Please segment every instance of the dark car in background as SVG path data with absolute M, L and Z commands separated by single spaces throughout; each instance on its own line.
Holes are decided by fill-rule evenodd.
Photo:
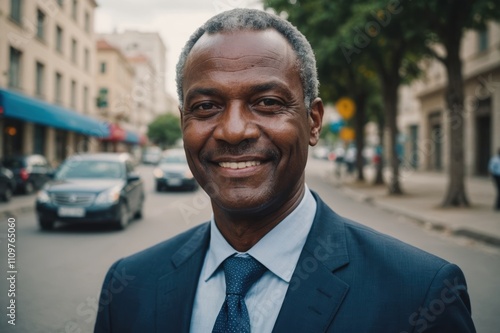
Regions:
M 156 184 L 156 190 L 159 192 L 173 188 L 184 188 L 195 191 L 198 187 L 198 184 L 190 170 L 186 158 L 185 153 L 183 149 L 172 149 L 165 152 L 162 158 L 153 172 Z
M 51 179 L 38 194 L 36 202 L 36 210 L 40 227 L 45 230 L 52 229 L 56 221 L 68 223 L 80 222 L 85 223 L 94 223 L 111 222 L 119 229 L 124 229 L 133 218 L 141 218 L 143 213 L 143 205 L 145 197 L 143 183 L 138 174 L 134 172 L 134 166 L 129 154 L 98 153 L 76 155 L 65 160 Z
M 14 174 L 8 169 L 4 167 L 0 164 L 0 200 L 7 202 L 10 201 L 16 186 L 16 182 L 14 176 Z
M 50 178 L 51 174 L 53 173 L 53 169 L 44 156 L 36 154 L 31 154 L 29 155 L 6 156 L 2 160 L 2 165 L 6 168 L 12 171 L 16 184 L 15 191 L 27 194 L 30 194 L 41 188 Z

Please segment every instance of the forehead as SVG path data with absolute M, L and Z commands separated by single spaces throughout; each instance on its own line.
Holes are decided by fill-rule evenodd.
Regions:
M 297 57 L 288 41 L 278 32 L 273 29 L 265 30 L 241 30 L 237 31 L 211 34 L 204 34 L 193 47 L 187 59 L 184 69 L 184 85 L 203 78 L 205 74 L 210 73 L 210 77 L 214 78 L 217 72 L 234 74 L 236 78 L 249 72 L 264 72 L 269 76 L 285 76 L 289 79 L 296 79 L 300 81 Z

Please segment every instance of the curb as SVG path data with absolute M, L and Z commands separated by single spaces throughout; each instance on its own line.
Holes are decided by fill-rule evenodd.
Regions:
M 354 200 L 372 205 L 392 213 L 395 213 L 410 219 L 419 225 L 428 229 L 456 236 L 465 237 L 475 241 L 481 242 L 491 246 L 500 247 L 500 238 L 480 231 L 464 228 L 453 228 L 441 221 L 425 217 L 417 213 L 412 212 L 379 202 L 372 197 L 368 195 L 358 192 L 343 185 L 328 179 L 329 182 L 335 187 L 339 189 L 348 196 Z

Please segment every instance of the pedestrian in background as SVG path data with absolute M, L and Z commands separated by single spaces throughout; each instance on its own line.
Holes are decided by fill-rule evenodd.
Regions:
M 496 188 L 497 193 L 495 205 L 495 210 L 500 210 L 500 148 L 498 148 L 497 153 L 497 155 L 495 155 L 490 159 L 489 166 L 489 170 L 493 178 Z

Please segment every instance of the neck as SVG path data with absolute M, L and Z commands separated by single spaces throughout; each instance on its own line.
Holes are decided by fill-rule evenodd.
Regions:
M 212 203 L 215 221 L 219 230 L 224 237 L 233 248 L 240 252 L 246 252 L 251 248 L 271 230 L 291 213 L 300 203 L 305 193 L 305 185 L 302 183 L 298 190 L 293 193 L 286 201 L 273 204 L 262 211 L 249 213 L 247 212 L 229 212 L 219 207 Z

